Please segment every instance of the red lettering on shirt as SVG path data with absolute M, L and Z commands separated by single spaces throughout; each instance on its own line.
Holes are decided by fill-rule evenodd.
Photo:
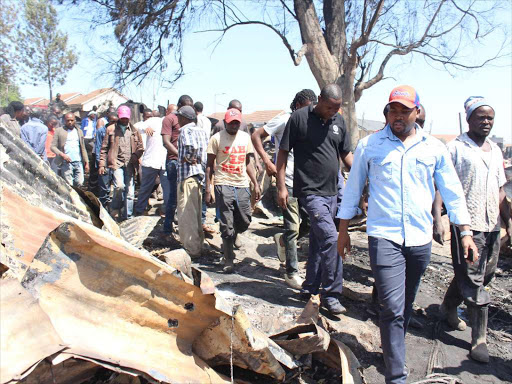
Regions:
M 234 147 L 226 146 L 222 152 L 225 154 L 245 154 L 247 149 L 246 146 L 236 146 Z

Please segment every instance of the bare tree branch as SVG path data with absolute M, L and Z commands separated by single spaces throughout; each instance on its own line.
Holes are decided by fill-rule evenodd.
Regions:
M 264 22 L 260 21 L 243 21 L 235 23 L 229 25 L 224 28 L 217 29 L 213 29 L 197 31 L 196 33 L 213 32 L 221 32 L 222 34 L 221 38 L 225 35 L 228 30 L 237 26 L 250 25 L 261 25 L 266 27 L 270 29 L 278 35 L 281 39 L 283 43 L 288 50 L 293 62 L 297 67 L 301 61 L 303 56 L 307 51 L 307 47 L 303 46 L 297 54 L 290 44 L 285 36 L 278 30 L 273 26 Z
M 294 19 L 298 21 L 298 19 L 296 15 L 288 6 L 285 1 L 286 0 L 280 0 L 280 2 L 282 5 L 286 10 Z

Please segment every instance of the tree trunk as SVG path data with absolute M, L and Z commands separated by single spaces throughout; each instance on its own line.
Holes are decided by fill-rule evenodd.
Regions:
M 312 0 L 295 0 L 294 5 L 295 10 L 299 23 L 301 34 L 303 44 L 307 44 L 307 51 L 305 55 L 310 69 L 316 80 L 320 89 L 326 85 L 332 83 L 336 83 L 341 87 L 343 99 L 342 103 L 343 115 L 347 127 L 349 132 L 350 146 L 352 150 L 355 148 L 359 139 L 359 134 L 356 115 L 354 89 L 354 83 L 357 65 L 351 57 L 344 56 L 345 65 L 339 65 L 338 60 L 329 50 Z M 338 51 L 344 51 L 346 47 L 337 48 Z M 331 41 L 331 45 L 336 45 Z
M 294 6 L 297 17 L 299 20 L 300 31 L 303 44 L 307 44 L 307 50 L 305 55 L 310 68 L 320 88 L 322 88 L 326 85 L 335 81 L 339 76 L 339 67 L 337 66 L 333 56 L 329 50 L 326 42 L 324 38 L 322 29 L 320 25 L 313 0 L 295 0 Z
M 52 101 L 52 75 L 50 66 L 48 66 L 48 81 L 50 97 L 50 104 Z
M 354 93 L 354 84 L 353 80 L 348 80 L 341 78 L 338 83 L 342 89 L 342 93 L 343 97 L 342 104 L 343 115 L 346 125 L 348 129 L 350 141 L 350 147 L 352 151 L 354 151 L 359 139 L 359 130 L 357 122 L 356 107 L 356 103 Z

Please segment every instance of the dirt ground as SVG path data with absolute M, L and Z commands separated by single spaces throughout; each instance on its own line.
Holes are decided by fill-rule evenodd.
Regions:
M 434 244 L 431 262 L 423 279 L 417 296 L 415 317 L 422 325 L 421 329 L 411 328 L 406 338 L 407 350 L 407 365 L 410 371 L 408 382 L 412 383 L 424 379 L 427 373 L 439 372 L 455 376 L 466 384 L 497 383 L 512 383 L 512 258 L 501 258 L 495 280 L 489 286 L 493 300 L 489 313 L 489 334 L 488 339 L 491 361 L 486 365 L 475 362 L 469 358 L 468 351 L 471 337 L 469 328 L 463 332 L 452 330 L 437 318 L 439 306 L 445 291 L 453 275 L 448 242 L 443 246 Z M 222 296 L 232 304 L 241 305 L 255 327 L 269 334 L 275 333 L 282 324 L 298 316 L 306 303 L 300 299 L 298 291 L 290 288 L 284 282 L 284 269 L 277 258 L 273 234 L 282 231 L 282 220 L 275 216 L 268 217 L 260 214 L 254 216 L 249 230 L 240 235 L 243 246 L 236 253 L 236 273 L 230 275 L 222 273 L 220 244 L 221 240 L 218 233 L 207 239 L 206 252 L 201 258 L 193 260 L 194 265 L 208 273 Z M 384 383 L 383 371 L 384 367 L 380 345 L 377 307 L 371 301 L 371 286 L 373 282 L 369 262 L 366 232 L 357 230 L 351 232 L 353 250 L 350 258 L 344 264 L 344 299 L 342 303 L 349 311 L 344 315 L 333 317 L 323 314 L 328 321 L 330 334 L 346 343 L 353 351 L 363 367 L 364 378 L 368 384 Z M 159 234 L 163 219 L 143 245 L 156 256 L 180 245 L 165 239 Z M 289 382 L 304 383 L 324 383 L 337 382 L 327 376 L 319 380 L 321 373 L 317 372 L 313 377 L 307 374 L 295 378 Z M 304 278 L 308 247 L 307 237 L 299 240 L 300 273 Z M 219 226 L 213 222 L 214 209 L 208 209 L 207 222 L 215 228 Z M 461 316 L 467 320 L 465 307 L 461 307 Z

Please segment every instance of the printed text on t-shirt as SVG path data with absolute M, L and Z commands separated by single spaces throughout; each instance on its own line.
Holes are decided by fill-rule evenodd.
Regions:
M 229 162 L 221 165 L 222 171 L 233 174 L 241 174 L 243 167 L 241 166 L 246 160 L 246 146 L 239 146 L 229 147 L 227 146 L 223 151 L 224 154 L 229 154 Z

